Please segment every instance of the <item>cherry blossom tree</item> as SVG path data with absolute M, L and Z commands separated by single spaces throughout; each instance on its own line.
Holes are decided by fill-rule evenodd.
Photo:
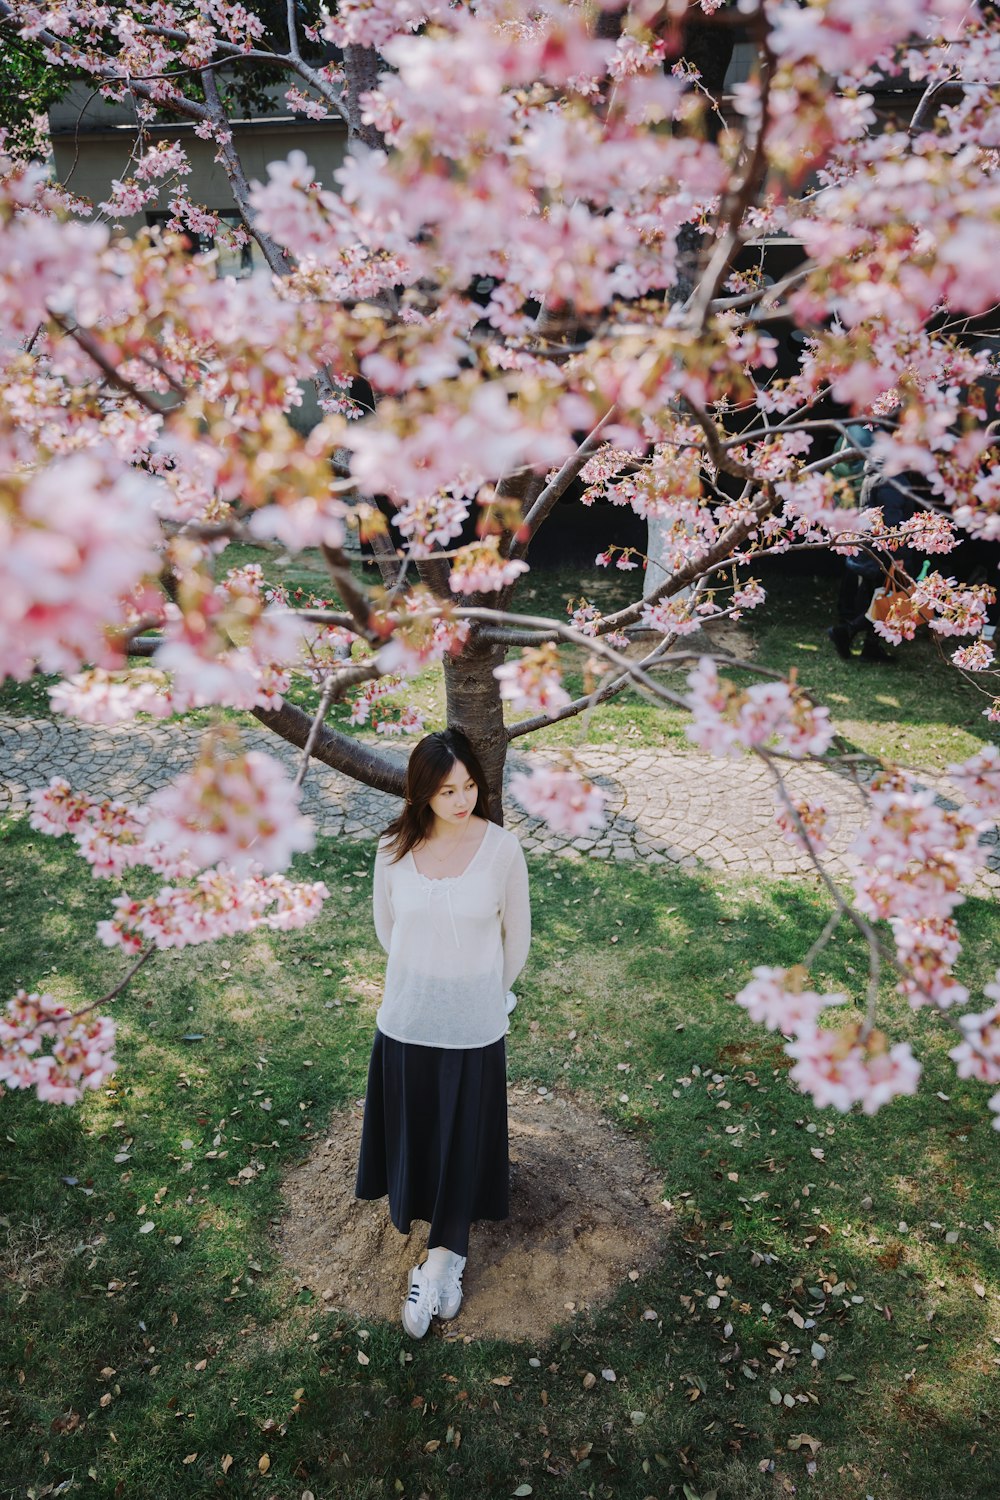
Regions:
M 297 797 L 312 757 L 391 793 L 402 790 L 400 763 L 337 729 L 337 715 L 395 734 L 422 729 L 405 685 L 430 662 L 442 663 L 449 715 L 481 752 L 498 814 L 507 746 L 536 729 L 591 709 L 628 687 L 691 712 L 690 739 L 710 756 L 760 755 L 774 773 L 778 827 L 807 848 L 829 890 L 834 915 L 801 966 L 756 970 L 737 1003 L 785 1038 L 795 1080 L 820 1103 L 871 1110 L 916 1087 L 920 1063 L 877 1026 L 878 975 L 888 963 L 911 1004 L 950 1013 L 974 1001 L 953 976 L 960 945 L 954 912 L 984 859 L 981 836 L 1000 816 L 1000 756 L 992 746 L 952 771 L 966 802 L 949 812 L 896 766 L 850 767 L 871 811 L 849 896 L 824 871 L 825 807 L 794 801 L 783 780 L 787 762 L 838 763 L 829 715 L 793 682 L 739 662 L 761 680 L 738 688 L 710 651 L 697 661 L 683 637 L 760 605 L 759 559 L 810 549 L 871 553 L 913 589 L 877 627 L 897 641 L 926 621 L 999 722 L 992 648 L 981 634 L 992 587 L 959 585 L 946 562 L 961 536 L 1000 538 L 1000 450 L 984 404 L 991 363 L 959 331 L 1000 303 L 1000 37 L 992 7 L 959 0 L 630 0 L 488 0 L 462 8 L 430 0 L 344 0 L 332 14 L 289 2 L 283 39 L 256 9 L 222 0 L 83 5 L 77 0 L 0 0 L 0 22 L 57 70 L 69 68 L 136 111 L 131 167 L 92 213 L 35 164 L 8 156 L 0 183 L 0 673 L 59 673 L 53 708 L 93 723 L 219 707 L 246 709 L 303 753 L 294 783 L 271 757 L 245 752 L 223 722 L 208 731 L 194 769 L 141 807 L 87 798 L 61 780 L 34 794 L 33 826 L 72 837 L 98 877 L 149 867 L 170 882 L 144 901 L 120 894 L 98 937 L 134 960 L 109 1000 L 153 951 L 311 919 L 327 892 L 282 873 L 313 836 Z M 643 598 L 606 616 L 585 595 L 563 622 L 517 612 L 533 539 L 574 485 L 583 499 L 628 507 L 667 536 Z M 0 1022 L 0 1081 L 69 1102 L 108 1077 L 115 1027 L 94 1005 L 72 1015 L 46 994 L 17 994 Z M 283 78 L 291 110 L 345 122 L 352 149 L 325 183 L 300 150 L 248 181 L 220 85 L 246 67 Z M 510 791 L 528 811 L 572 832 L 600 826 L 603 799 L 567 758 L 515 776 Z M 842 920 L 863 932 L 872 958 L 864 1019 L 820 1025 L 845 997 L 811 990 L 808 969 Z M 321 548 L 334 598 L 297 602 L 225 557 L 234 539 L 287 550 Z M 175 117 L 216 146 L 241 222 L 233 232 L 189 196 L 183 142 L 149 138 L 150 122 Z M 917 514 L 892 528 L 832 470 L 854 447 L 847 420 L 871 426 L 870 465 L 911 487 Z M 959 1074 L 1000 1084 L 999 1005 L 957 1016 Z M 256 240 L 269 271 L 235 281 L 189 250 L 186 232 Z M 776 283 L 740 256 L 767 236 L 800 240 L 804 262 Z M 896 77 L 923 89 L 913 117 L 876 130 L 873 88 Z M 753 43 L 755 66 L 721 115 L 721 69 L 737 27 Z M 588 652 L 592 690 L 572 699 L 559 664 L 566 645 Z M 122 239 L 117 220 L 168 202 L 169 231 Z M 798 327 L 805 351 L 794 374 L 778 375 L 776 327 Z M 304 436 L 290 419 L 311 381 L 323 418 Z M 308 715 L 285 697 L 296 674 L 315 684 L 320 706 Z M 596 564 L 642 575 L 635 548 L 607 547 Z M 901 572 L 904 547 L 929 558 L 919 583 Z M 360 546 L 377 562 L 378 584 L 350 565 Z M 690 669 L 684 694 L 664 675 Z

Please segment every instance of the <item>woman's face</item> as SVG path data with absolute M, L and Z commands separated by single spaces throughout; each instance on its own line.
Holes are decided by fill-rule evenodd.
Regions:
M 429 801 L 429 807 L 439 821 L 456 829 L 469 822 L 478 799 L 478 788 L 464 765 L 456 760 L 435 794 Z

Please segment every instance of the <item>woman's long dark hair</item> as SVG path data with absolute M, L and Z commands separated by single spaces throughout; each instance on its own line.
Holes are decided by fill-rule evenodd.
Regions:
M 434 814 L 429 804 L 457 761 L 464 766 L 477 787 L 478 795 L 473 814 L 489 820 L 489 798 L 486 780 L 480 761 L 465 735 L 459 730 L 448 729 L 425 736 L 419 741 L 411 753 L 407 768 L 405 799 L 402 811 L 384 830 L 392 863 L 396 862 L 427 837 L 433 826 Z

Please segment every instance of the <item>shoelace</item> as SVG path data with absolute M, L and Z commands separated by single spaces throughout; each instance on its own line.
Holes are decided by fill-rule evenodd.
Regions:
M 432 1316 L 437 1316 L 439 1309 L 439 1297 L 437 1285 L 425 1279 L 412 1281 L 407 1300 L 419 1312 L 425 1305 Z

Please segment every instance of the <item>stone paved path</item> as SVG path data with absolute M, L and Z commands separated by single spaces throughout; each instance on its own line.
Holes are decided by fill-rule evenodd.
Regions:
M 608 794 L 608 826 L 597 835 L 573 840 L 554 835 L 536 819 L 527 819 L 511 799 L 508 818 L 527 850 L 650 862 L 769 877 L 811 873 L 809 858 L 784 841 L 775 828 L 772 783 L 766 766 L 753 758 L 714 760 L 695 752 L 619 747 L 584 747 L 577 755 L 590 776 Z M 63 719 L 28 719 L 0 716 L 0 813 L 22 814 L 27 808 L 27 792 L 57 774 L 65 776 L 77 791 L 138 801 L 181 772 L 192 761 L 198 741 L 177 725 L 135 724 L 95 728 Z M 396 798 L 364 787 L 314 762 L 304 784 L 304 806 L 324 835 L 368 840 L 395 814 Z M 844 877 L 851 871 L 846 849 L 863 818 L 861 798 L 849 779 L 807 765 L 793 768 L 787 780 L 794 795 L 817 795 L 838 818 L 827 866 L 833 876 Z M 263 728 L 246 730 L 244 739 L 294 765 L 299 753 Z M 979 892 L 1000 890 L 1000 846 L 993 834 Z M 927 778 L 944 801 L 952 801 L 953 790 L 944 778 Z M 515 753 L 507 764 L 516 770 L 521 757 Z

